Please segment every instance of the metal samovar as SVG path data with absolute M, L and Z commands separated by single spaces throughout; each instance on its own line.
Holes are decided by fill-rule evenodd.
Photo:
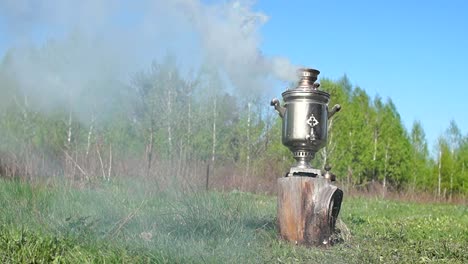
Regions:
M 320 71 L 313 69 L 300 69 L 298 86 L 292 89 L 288 89 L 282 93 L 284 104 L 282 107 L 278 99 L 273 99 L 270 104 L 275 107 L 282 119 L 282 142 L 293 154 L 294 158 L 297 162 L 292 166 L 286 176 L 278 178 L 278 228 L 281 238 L 299 244 L 319 246 L 329 246 L 337 241 L 332 236 L 335 232 L 335 227 L 343 197 L 343 191 L 331 183 L 335 179 L 335 175 L 330 172 L 330 166 L 325 165 L 324 171 L 311 167 L 310 162 L 321 148 L 326 146 L 327 140 L 328 120 L 342 108 L 338 103 L 331 110 L 327 109 L 331 94 L 318 90 L 319 85 L 316 81 Z
M 284 102 L 284 106 L 281 106 L 279 100 L 275 98 L 271 101 L 271 105 L 274 106 L 282 120 L 282 143 L 291 150 L 297 163 L 291 167 L 286 176 L 299 176 L 322 177 L 330 175 L 330 173 L 322 173 L 322 171 L 311 166 L 310 162 L 318 151 L 326 145 L 328 125 L 328 120 L 337 112 L 342 108 L 338 103 L 329 111 L 328 106 L 330 95 L 326 92 L 318 90 L 320 84 L 315 82 L 320 72 L 317 70 L 304 68 L 299 70 L 299 77 L 300 79 L 296 88 L 286 90 L 282 95 Z

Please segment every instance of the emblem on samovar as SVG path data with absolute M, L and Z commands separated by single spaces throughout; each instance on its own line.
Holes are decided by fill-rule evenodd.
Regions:
M 311 127 L 310 134 L 306 136 L 306 139 L 310 141 L 311 141 L 315 140 L 314 127 L 320 123 L 316 119 L 313 114 L 311 114 L 311 115 L 307 121 L 307 124 Z

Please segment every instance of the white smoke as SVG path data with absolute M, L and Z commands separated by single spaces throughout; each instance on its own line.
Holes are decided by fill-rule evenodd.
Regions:
M 79 98 L 92 85 L 119 76 L 120 80 L 126 80 L 130 74 L 149 65 L 152 59 L 159 58 L 168 51 L 175 54 L 179 63 L 187 68 L 195 67 L 202 62 L 219 69 L 228 77 L 235 89 L 245 93 L 265 91 L 268 87 L 266 80 L 270 78 L 291 82 L 295 79 L 297 67 L 282 57 L 264 57 L 260 50 L 261 40 L 259 30 L 268 19 L 267 15 L 254 10 L 254 4 L 250 1 L 234 1 L 219 3 L 205 3 L 200 0 L 157 0 L 153 1 L 93 0 L 0 0 L 0 15 L 7 26 L 8 32 L 17 48 L 10 52 L 8 66 L 26 94 L 37 98 L 45 105 L 53 105 L 57 103 L 65 103 L 70 96 Z M 33 49 L 25 47 L 39 40 L 42 47 Z

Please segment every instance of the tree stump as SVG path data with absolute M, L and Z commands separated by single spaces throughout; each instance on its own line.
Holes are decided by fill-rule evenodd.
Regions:
M 329 180 L 324 178 L 302 177 L 294 177 L 278 178 L 278 198 L 277 211 L 279 231 L 282 238 L 293 243 L 314 246 L 327 246 L 331 245 L 331 236 L 334 230 L 337 217 L 340 209 L 343 196 L 343 192 L 335 186 L 331 184 Z

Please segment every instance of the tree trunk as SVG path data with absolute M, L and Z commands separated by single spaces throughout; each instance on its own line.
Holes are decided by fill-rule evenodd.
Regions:
M 91 144 L 91 139 L 94 128 L 94 124 L 95 120 L 94 113 L 91 118 L 91 123 L 89 127 L 87 139 L 86 157 L 86 158 L 88 157 Z
M 340 210 L 343 194 L 337 187 L 330 184 L 328 180 L 323 178 L 301 177 L 278 178 L 278 193 L 277 214 L 279 231 L 282 238 L 293 243 L 315 246 L 328 246 L 332 243 L 331 236 L 334 231 L 336 220 Z
M 149 135 L 149 137 L 146 149 L 147 158 L 146 177 L 149 177 L 150 175 L 152 164 L 153 151 L 154 141 L 153 136 L 154 138 L 154 122 L 155 121 L 151 120 Z
M 439 150 L 439 158 L 438 175 L 438 190 L 437 192 L 438 194 L 439 199 L 441 195 L 441 173 L 442 159 L 441 161 L 442 156 L 442 152 L 443 151 Z
M 246 146 L 247 150 L 246 157 L 246 169 L 244 175 L 244 179 L 242 182 L 243 188 L 245 184 L 245 183 L 248 178 L 250 170 L 250 147 L 251 141 L 250 143 L 251 125 L 251 104 L 249 101 L 248 106 L 247 126 L 247 142 Z
M 352 180 L 352 175 L 353 177 L 352 173 L 353 174 L 351 165 L 348 165 L 347 170 L 347 187 L 346 191 L 349 192 L 351 186 Z
M 190 143 L 192 131 L 192 99 L 193 83 L 190 83 L 189 86 L 188 103 L 187 112 L 188 110 L 187 131 L 187 142 L 189 145 L 190 147 Z
M 112 164 L 113 160 L 112 151 L 112 144 L 110 144 L 109 147 L 109 161 L 108 170 L 107 181 L 111 180 L 110 179 L 111 174 L 112 170 Z
M 378 138 L 378 134 L 377 130 L 374 130 L 374 144 L 373 161 L 373 176 L 372 180 L 374 181 L 377 179 L 376 166 L 377 168 L 376 163 L 377 148 Z
M 452 166 L 450 176 L 450 181 L 449 200 L 452 201 L 453 185 L 453 176 L 455 168 L 454 169 L 455 163 L 456 162 L 452 162 Z M 452 161 L 453 160 L 455 159 L 454 152 L 454 148 L 452 147 L 451 153 L 452 157 Z
M 212 136 L 212 150 L 211 165 L 212 175 L 214 175 L 215 164 L 216 150 L 216 120 L 217 102 L 217 98 L 215 95 L 213 103 L 213 117 Z
M 418 170 L 422 168 L 419 165 L 416 167 L 417 168 L 412 170 L 413 178 L 412 190 L 412 194 L 415 194 L 416 192 L 416 188 L 417 172 Z M 413 153 L 413 155 L 417 156 L 419 154 Z M 420 162 L 419 158 L 418 161 L 419 162 Z M 416 164 L 412 165 L 415 166 L 415 165 Z
M 68 124 L 67 139 L 66 146 L 68 150 L 71 146 L 72 129 L 72 112 L 71 107 L 70 105 L 69 113 Z
M 265 151 L 267 151 L 269 146 L 270 137 L 271 129 L 272 124 L 270 123 L 272 122 L 271 113 L 270 111 L 267 111 L 267 115 L 265 119 L 266 123 L 265 125 L 266 125 L 265 142 Z
M 209 182 L 210 168 L 210 164 L 208 163 L 206 167 L 206 171 L 205 186 L 205 190 L 208 191 L 209 189 Z
M 72 128 L 72 114 L 71 99 L 70 97 L 69 108 L 69 114 L 67 126 L 68 126 L 67 135 L 67 140 L 65 144 L 66 154 L 67 154 L 65 158 L 66 160 L 66 165 L 65 163 L 66 169 L 66 176 L 73 178 L 72 168 L 72 164 L 71 157 L 72 156 L 71 149 Z
M 167 104 L 167 126 L 169 151 L 169 155 L 171 158 L 171 160 L 173 155 L 172 152 L 173 148 L 172 135 L 172 93 L 171 88 L 168 89 Z
M 387 177 L 386 178 L 387 174 L 388 154 L 388 146 L 389 148 L 388 142 L 385 149 L 385 158 L 384 169 L 384 173 L 382 193 L 382 198 L 385 198 L 386 193 Z
M 328 162 L 328 157 L 330 154 L 330 150 L 333 143 L 333 135 L 332 131 L 333 121 L 335 119 L 330 119 L 328 124 L 328 128 L 327 128 L 329 132 L 328 139 L 328 141 L 326 145 L 322 150 L 322 168 L 324 168 L 327 166 Z
M 349 165 L 348 163 L 348 189 L 350 185 L 349 186 L 350 182 L 351 184 L 354 189 L 356 180 L 354 178 L 353 168 L 351 166 L 351 161 Z M 354 146 L 353 135 L 352 131 L 349 131 L 349 134 L 350 150 L 349 150 L 352 155 L 354 154 Z M 346 190 L 349 191 L 349 190 L 350 189 Z
M 464 174 L 465 166 L 465 162 L 463 162 L 462 165 L 462 169 L 461 176 L 464 177 L 466 176 L 464 176 L 465 172 Z M 465 181 L 463 181 L 462 184 L 462 190 L 465 190 Z M 465 196 L 465 192 L 463 192 L 463 199 L 465 199 L 466 195 Z
M 103 160 L 102 159 L 101 153 L 100 149 L 102 144 L 101 143 L 97 143 L 96 145 L 96 149 L 100 163 L 101 167 L 101 171 L 103 179 L 104 181 L 106 178 L 105 169 Z

